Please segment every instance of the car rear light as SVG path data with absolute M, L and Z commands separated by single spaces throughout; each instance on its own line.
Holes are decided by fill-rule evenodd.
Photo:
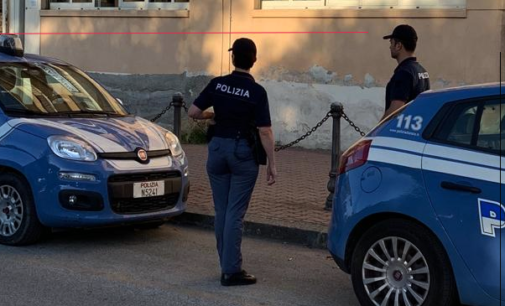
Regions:
M 363 140 L 358 142 L 345 151 L 340 158 L 339 169 L 339 175 L 344 173 L 350 170 L 361 166 L 367 162 L 369 151 L 372 141 L 373 140 Z

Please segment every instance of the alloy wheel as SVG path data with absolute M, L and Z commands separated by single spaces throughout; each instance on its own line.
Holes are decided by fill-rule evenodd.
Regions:
M 24 212 L 22 199 L 20 195 L 16 189 L 8 185 L 0 186 L 0 235 L 5 237 L 9 237 L 13 235 L 18 231 L 21 226 Z
M 427 297 L 430 287 L 430 273 L 425 256 L 420 251 L 417 247 L 407 240 L 399 237 L 384 237 L 371 246 L 365 256 L 362 267 L 362 274 L 363 284 L 370 299 L 376 306 L 414 306 L 423 305 Z

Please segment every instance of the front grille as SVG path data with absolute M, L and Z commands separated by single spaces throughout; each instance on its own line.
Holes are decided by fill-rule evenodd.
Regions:
M 97 153 L 98 156 L 105 159 L 109 159 L 130 160 L 134 160 L 138 159 L 138 154 L 135 150 L 134 152 L 115 152 Z M 155 151 L 147 151 L 146 153 L 149 158 L 154 158 L 166 156 L 170 156 L 172 151 L 168 150 L 157 150 Z
M 146 198 L 139 198 L 111 199 L 111 206 L 113 211 L 120 214 L 131 214 L 146 213 L 169 209 L 174 207 L 177 203 L 179 197 L 179 193 L 173 193 L 162 196 Z
M 169 178 L 174 178 L 181 177 L 181 173 L 178 171 L 167 171 L 169 172 L 153 173 L 138 173 L 118 175 L 111 176 L 109 179 L 109 183 L 122 182 L 135 182 L 150 181 L 161 180 Z
M 168 171 L 170 172 L 146 173 L 137 173 L 111 176 L 108 181 L 109 199 L 110 204 L 113 211 L 119 214 L 133 214 L 146 213 L 170 209 L 176 205 L 180 195 L 182 186 L 182 179 L 180 171 Z M 161 196 L 142 198 L 133 198 L 133 189 L 134 183 L 146 181 L 164 181 L 165 187 L 165 194 Z

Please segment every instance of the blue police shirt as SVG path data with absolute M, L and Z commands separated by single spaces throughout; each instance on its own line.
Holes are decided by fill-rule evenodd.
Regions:
M 264 88 L 255 82 L 254 78 L 250 74 L 236 71 L 234 71 L 230 74 L 225 76 L 214 78 L 210 82 L 193 103 L 200 109 L 204 110 L 210 107 L 214 107 L 215 116 L 214 119 L 216 123 L 214 135 L 220 137 L 235 137 L 238 131 L 245 131 L 253 127 L 264 127 L 271 126 L 271 121 L 267 94 Z
M 394 100 L 399 100 L 409 102 L 416 98 L 420 93 L 430 89 L 429 74 L 417 61 L 416 57 L 410 57 L 401 62 L 396 68 L 392 77 L 386 88 L 386 111 L 390 106 L 391 102 Z

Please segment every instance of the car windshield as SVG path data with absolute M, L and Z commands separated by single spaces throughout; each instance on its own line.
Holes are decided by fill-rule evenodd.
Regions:
M 0 63 L 0 108 L 7 114 L 37 115 L 42 116 L 78 114 L 99 114 L 123 116 L 128 114 L 122 106 L 96 82 L 81 71 L 71 66 L 48 63 Z

